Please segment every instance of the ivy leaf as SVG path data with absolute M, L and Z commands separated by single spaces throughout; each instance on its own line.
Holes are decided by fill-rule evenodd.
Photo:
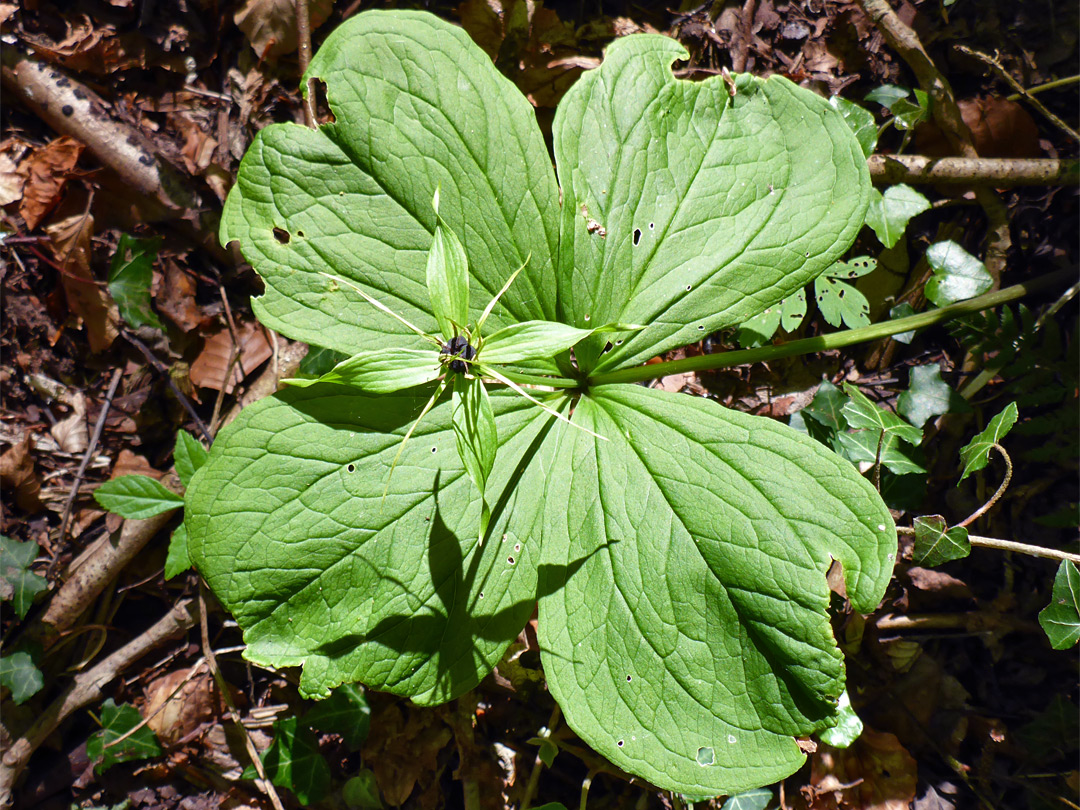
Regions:
M 1054 582 L 1050 604 L 1039 613 L 1039 622 L 1055 650 L 1064 650 L 1076 645 L 1080 638 L 1080 573 L 1074 563 L 1068 560 L 1063 560 L 1058 569 Z
M 177 473 L 184 487 L 188 486 L 194 473 L 207 459 L 208 453 L 204 446 L 193 436 L 184 430 L 178 431 L 174 451 L 174 461 Z
M 734 793 L 790 774 L 805 758 L 793 738 L 830 723 L 843 687 L 842 657 L 828 627 L 829 593 L 824 574 L 834 558 L 841 561 L 855 610 L 874 609 L 890 578 L 896 551 L 893 521 L 871 485 L 851 465 L 812 440 L 776 422 L 726 410 L 712 402 L 630 386 L 601 386 L 579 400 L 573 418 L 611 441 L 558 425 L 559 445 L 547 480 L 539 624 L 540 646 L 549 688 L 562 707 L 568 724 L 600 754 L 662 787 L 688 793 Z M 678 723 L 650 722 L 645 705 L 679 719 Z M 585 560 L 575 572 L 569 562 Z
M 949 529 L 944 517 L 938 515 L 916 517 L 914 521 L 915 537 L 913 552 L 913 561 L 919 566 L 934 567 L 950 561 L 967 557 L 970 553 L 970 545 L 967 528 L 957 526 Z
M 838 432 L 847 429 L 847 421 L 841 410 L 849 400 L 840 389 L 827 380 L 823 379 L 812 401 L 803 411 L 803 413 L 833 431 Z
M 116 251 L 112 259 L 108 276 L 108 288 L 119 309 L 121 316 L 134 327 L 150 326 L 164 331 L 164 326 L 150 306 L 153 265 L 162 242 L 161 238 L 139 239 L 121 233 Z
M 326 732 L 340 734 L 351 750 L 358 750 L 367 737 L 369 731 L 371 710 L 363 689 L 353 684 L 346 684 L 335 689 L 329 698 L 317 702 L 313 708 L 304 715 L 303 722 L 310 727 Z
M 340 363 L 317 379 L 289 379 L 284 381 L 295 387 L 305 387 L 321 383 L 334 383 L 352 386 L 367 393 L 391 393 L 408 388 L 412 388 L 433 381 L 444 373 L 437 352 L 431 349 L 388 348 L 358 353 Z
M 129 704 L 116 705 L 111 697 L 102 704 L 100 721 L 102 728 L 90 736 L 86 744 L 87 757 L 95 763 L 95 772 L 100 773 L 118 763 L 132 760 L 152 758 L 161 754 L 162 750 L 152 729 L 147 725 L 142 726 L 120 742 L 119 739 L 133 730 L 143 721 L 138 709 Z
M 185 524 L 181 524 L 174 529 L 170 539 L 164 570 L 164 576 L 167 581 L 191 568 L 192 564 L 188 550 L 188 536 Z
M 1008 434 L 1018 418 L 1018 409 L 1015 402 L 1011 402 L 1002 411 L 992 418 L 987 427 L 973 438 L 960 452 L 960 457 L 965 466 L 960 481 L 964 480 L 972 473 L 985 468 L 989 460 L 989 452 L 993 445 L 997 443 Z
M 252 303 L 261 322 L 286 336 L 345 353 L 424 346 L 409 329 L 386 313 L 377 311 L 348 286 L 335 284 L 321 272 L 348 279 L 425 332 L 434 333 L 439 328 L 431 308 L 426 269 L 437 221 L 431 205 L 437 187 L 440 191 L 440 217 L 464 247 L 470 271 L 470 321 L 477 320 L 484 305 L 517 267 L 528 264 L 488 319 L 492 331 L 523 320 L 556 320 L 552 257 L 557 253 L 559 196 L 551 161 L 531 105 L 463 30 L 423 12 L 379 11 L 355 15 L 333 31 L 312 60 L 306 78 L 322 81 L 336 122 L 313 129 L 291 123 L 270 125 L 259 132 L 245 156 L 222 216 L 221 241 L 239 241 L 243 254 L 266 283 L 266 293 Z
M 18 541 L 0 534 L 0 598 L 10 601 L 20 619 L 25 618 L 31 607 L 35 596 L 48 588 L 47 579 L 31 571 L 31 566 L 41 549 L 35 541 Z
M 850 427 L 856 429 L 870 429 L 887 434 L 913 445 L 918 445 L 922 440 L 923 434 L 921 429 L 909 424 L 900 417 L 877 406 L 852 384 L 845 382 L 842 389 L 851 399 L 843 406 L 842 411 Z
M 170 490 L 156 480 L 145 475 L 135 474 L 121 476 L 101 484 L 94 492 L 95 499 L 105 509 L 129 519 L 145 519 L 177 508 L 183 505 L 183 498 Z
M 841 114 L 845 122 L 852 131 L 861 148 L 865 158 L 869 158 L 873 153 L 877 143 L 878 128 L 872 113 L 860 106 L 839 96 L 831 96 L 828 103 Z
M 895 126 L 901 130 L 911 130 L 927 119 L 929 114 L 928 95 L 917 87 L 914 91 L 915 101 L 913 102 L 907 97 L 895 100 L 889 107 L 894 117 Z
M 893 248 L 903 235 L 910 219 L 930 208 L 930 203 L 923 195 L 907 185 L 898 184 L 887 188 L 883 195 L 875 189 L 871 191 L 869 206 L 866 214 L 865 221 L 886 248 Z
M 721 810 L 764 810 L 774 798 L 772 790 L 765 788 L 757 788 L 731 797 L 726 800 Z
M 485 495 L 487 479 L 494 464 L 498 443 L 497 430 L 491 403 L 483 383 L 478 377 L 467 378 L 460 374 L 454 379 L 453 400 L 453 426 L 458 455 L 479 493 L 482 501 L 479 528 L 479 542 L 482 543 L 490 521 L 490 505 Z
M 438 215 L 439 205 L 439 192 L 437 188 L 432 202 L 436 215 L 436 226 L 432 245 L 428 257 L 426 271 L 427 284 L 433 313 L 446 342 L 457 336 L 469 325 L 469 278 L 468 261 L 463 246 L 454 233 Z
M 554 147 L 563 197 L 562 224 L 557 273 L 560 320 L 579 328 L 613 321 L 648 325 L 606 353 L 606 338 L 594 335 L 574 348 L 581 372 L 604 371 L 641 363 L 669 349 L 694 342 L 719 329 L 736 326 L 796 292 L 839 259 L 862 223 L 870 189 L 865 157 L 842 117 L 823 99 L 776 75 L 765 80 L 745 75 L 737 77 L 734 97 L 721 76 L 697 83 L 675 79 L 669 67 L 674 60 L 689 58 L 686 49 L 670 38 L 651 35 L 615 39 L 607 48 L 603 65 L 582 75 L 560 102 L 553 125 Z
M 910 94 L 910 90 L 896 85 L 884 84 L 872 90 L 865 95 L 864 100 L 871 102 L 875 102 L 889 109 L 898 100 L 907 98 Z
M 442 703 L 470 690 L 489 672 L 531 615 L 537 598 L 538 516 L 545 472 L 537 457 L 552 418 L 538 407 L 505 390 L 490 395 L 501 446 L 484 489 L 492 509 L 489 543 L 476 547 L 481 505 L 456 449 L 451 400 L 443 399 L 432 408 L 403 451 L 384 498 L 386 475 L 404 435 L 427 399 L 423 392 L 368 396 L 335 385 L 284 390 L 247 408 L 217 438 L 209 461 L 197 472 L 187 495 L 185 515 L 191 559 L 244 631 L 246 659 L 272 667 L 303 666 L 299 687 L 306 697 L 325 697 L 340 684 L 360 681 L 375 689 L 406 695 L 421 706 Z
M 934 272 L 934 276 L 925 285 L 925 294 L 928 300 L 940 307 L 972 298 L 985 292 L 992 286 L 993 281 L 984 264 L 953 241 L 943 241 L 931 245 L 926 252 L 926 257 Z
M 935 363 L 911 368 L 909 389 L 900 394 L 897 400 L 897 409 L 900 414 L 915 426 L 920 428 L 932 417 L 950 413 L 958 413 L 970 411 L 970 405 L 942 379 L 940 366 Z
M 357 774 L 346 782 L 342 789 L 342 796 L 348 807 L 363 810 L 381 810 L 384 806 L 381 799 L 375 774 L 370 768 L 362 768 Z
M 42 689 L 44 684 L 43 675 L 36 665 L 33 654 L 25 650 L 7 651 L 0 656 L 0 685 L 9 689 L 14 703 L 20 705 Z
M 327 794 L 330 784 L 330 771 L 329 766 L 319 749 L 315 736 L 308 727 L 300 725 L 297 716 L 287 716 L 276 721 L 274 725 L 275 735 L 274 742 L 260 755 L 267 776 L 274 785 L 292 791 L 303 806 L 309 806 L 321 800 Z M 254 766 L 248 766 L 241 778 L 254 779 L 258 775 Z

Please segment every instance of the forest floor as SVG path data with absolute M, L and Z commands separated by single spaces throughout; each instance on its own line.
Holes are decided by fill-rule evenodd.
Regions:
M 240 160 L 257 131 L 273 121 L 303 121 L 296 18 L 291 0 L 154 2 L 150 0 L 0 1 L 4 56 L 0 183 L 3 307 L 0 328 L 0 534 L 5 535 L 3 713 L 4 764 L 19 759 L 16 807 L 270 808 L 275 800 L 253 779 L 247 742 L 265 750 L 281 722 L 308 712 L 293 671 L 269 672 L 244 662 L 236 623 L 207 600 L 203 626 L 182 621 L 156 636 L 176 605 L 202 599 L 194 571 L 166 580 L 163 572 L 175 516 L 135 522 L 103 511 L 92 495 L 102 481 L 137 472 L 177 488 L 171 468 L 178 430 L 207 439 L 298 364 L 307 349 L 259 326 L 250 306 L 262 283 L 240 256 L 217 243 L 217 222 Z M 1011 485 L 971 531 L 1060 551 L 1077 552 L 1077 180 L 1073 176 L 1037 184 L 917 185 L 932 203 L 879 261 L 894 268 L 861 281 L 875 322 L 901 301 L 925 309 L 926 244 L 951 238 L 985 261 L 996 289 L 1066 272 L 1064 279 L 1023 300 L 981 326 L 981 344 L 938 326 L 906 344 L 891 339 L 802 358 L 656 380 L 654 387 L 712 397 L 728 407 L 785 420 L 811 402 L 821 380 L 857 382 L 888 409 L 913 385 L 913 370 L 933 365 L 974 407 L 928 421 L 923 473 L 889 500 L 899 525 L 937 513 L 954 525 L 993 496 L 1005 472 L 1000 457 L 961 485 L 958 449 L 1011 401 L 1020 403 L 1019 427 L 1003 442 L 1013 464 Z M 1053 651 L 1037 619 L 1050 600 L 1058 562 L 987 547 L 936 568 L 914 565 L 908 536 L 884 603 L 868 617 L 838 607 L 833 625 L 848 660 L 849 692 L 866 729 L 848 749 L 813 742 L 806 766 L 780 784 L 730 807 L 831 809 L 1078 808 L 1078 672 L 1076 650 Z M 678 75 L 701 80 L 722 70 L 784 76 L 818 92 L 863 104 L 883 126 L 894 114 L 864 98 L 881 86 L 918 87 L 919 78 L 858 3 L 839 0 L 723 0 L 677 11 L 662 3 L 469 0 L 421 6 L 464 28 L 532 102 L 547 139 L 558 100 L 615 37 L 648 30 L 674 36 L 693 54 Z M 553 717 L 554 702 L 543 686 L 533 619 L 501 665 L 471 693 L 440 708 L 420 708 L 389 694 L 367 693 L 371 725 L 364 740 L 324 731 L 310 742 L 330 770 L 324 807 L 511 807 L 530 800 L 603 808 L 673 807 L 682 801 L 613 769 Z M 979 156 L 1009 159 L 1076 158 L 1078 19 L 1076 5 L 1045 0 L 904 0 L 893 5 L 953 87 Z M 101 724 L 121 723 L 126 704 L 152 719 L 144 753 L 102 768 Z M 949 155 L 949 141 L 929 123 L 905 131 L 898 108 L 876 146 L 880 154 Z M 313 45 L 370 3 L 312 0 Z M 664 359 L 739 347 L 734 333 L 721 333 Z M 534 738 L 551 724 L 560 754 L 549 767 L 540 765 Z M 210 645 L 229 689 L 225 701 L 203 662 Z M 797 338 L 831 331 L 817 313 L 798 327 Z M 851 255 L 882 252 L 866 228 Z M 1042 110 L 1017 91 L 1072 77 L 1037 94 Z M 61 586 L 97 565 L 82 594 Z M 21 568 L 8 567 L 27 541 L 37 545 Z M 279 785 L 276 800 L 298 807 L 296 795 Z M 127 286 L 106 283 L 119 268 L 129 271 Z M 154 713 L 176 691 L 184 706 Z

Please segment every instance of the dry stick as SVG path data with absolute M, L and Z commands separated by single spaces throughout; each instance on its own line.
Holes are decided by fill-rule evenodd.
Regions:
M 950 85 L 932 61 L 914 30 L 902 21 L 886 0 L 859 0 L 862 6 L 890 45 L 905 61 L 913 71 L 921 87 L 932 99 L 931 109 L 935 121 L 950 144 L 962 157 L 975 159 L 979 157 L 972 143 L 970 130 L 964 122 Z M 978 202 L 983 208 L 988 220 L 987 240 L 985 264 L 994 281 L 995 289 L 1000 283 L 1000 276 L 1006 265 L 1006 254 L 1011 245 L 1007 210 L 995 192 L 987 186 L 976 186 L 974 190 Z
M 207 444 L 211 444 L 213 440 L 212 435 L 188 399 L 179 389 L 168 370 L 143 342 L 127 330 L 121 330 L 121 334 L 134 346 L 135 346 L 155 370 L 165 378 L 170 388 L 202 434 Z
M 51 577 L 59 560 L 61 548 L 65 538 L 71 514 L 73 504 L 86 469 L 100 439 L 111 404 L 124 370 L 118 367 L 115 372 L 111 381 L 88 447 L 78 468 L 64 507 L 58 537 L 56 552 L 48 565 L 47 576 Z
M 239 333 L 236 327 L 229 302 L 223 285 L 219 282 L 218 286 L 220 295 L 223 303 L 228 328 L 235 347 L 237 351 L 237 362 L 239 366 L 242 378 L 247 376 L 247 372 L 244 367 L 242 360 L 241 353 L 242 348 Z
M 200 581 L 199 592 L 199 620 L 203 652 L 220 693 L 226 705 L 230 718 L 241 732 L 244 738 L 246 750 L 263 786 L 276 810 L 285 810 L 272 782 L 267 779 L 264 766 L 248 730 L 243 724 L 237 711 L 226 681 L 217 663 L 215 654 L 210 643 L 205 604 L 205 585 Z
M 103 688 L 127 668 L 152 649 L 194 626 L 195 620 L 189 611 L 191 599 L 179 603 L 163 618 L 142 634 L 112 654 L 90 670 L 75 677 L 70 687 L 45 710 L 22 736 L 4 752 L 0 765 L 0 806 L 11 804 L 14 785 L 34 752 L 56 729 L 72 713 L 103 698 Z
M 308 4 L 307 0 L 295 0 L 298 35 L 298 56 L 302 82 L 307 72 L 312 53 L 310 17 Z M 316 118 L 314 84 L 313 79 L 308 79 L 303 92 L 305 121 L 308 127 L 316 129 Z
M 918 155 L 892 155 L 874 154 L 867 161 L 872 181 L 878 184 L 990 185 L 996 188 L 1035 185 L 1080 185 L 1080 161 L 1073 159 L 1013 159 L 945 157 L 937 158 Z
M 1039 101 L 1027 92 L 1023 86 L 1002 66 L 998 60 L 980 52 L 962 45 L 956 45 L 956 49 L 966 55 L 976 58 L 989 66 L 1032 106 L 1052 123 L 1076 141 L 1080 141 L 1080 134 L 1048 109 Z

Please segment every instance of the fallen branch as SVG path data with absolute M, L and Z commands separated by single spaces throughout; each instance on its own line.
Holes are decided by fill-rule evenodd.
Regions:
M 78 710 L 102 699 L 104 687 L 144 655 L 161 644 L 185 632 L 195 625 L 196 620 L 190 609 L 192 600 L 186 599 L 178 604 L 163 618 L 142 634 L 86 672 L 76 676 L 70 687 L 45 710 L 22 736 L 4 752 L 0 765 L 0 806 L 10 806 L 15 784 L 35 750 L 58 728 L 61 723 Z
M 1073 159 L 1005 159 L 945 157 L 937 158 L 914 155 L 877 155 L 870 156 L 868 163 L 872 181 L 881 184 L 939 184 L 984 185 L 998 188 L 1035 185 L 1055 186 L 1080 185 L 1080 161 Z

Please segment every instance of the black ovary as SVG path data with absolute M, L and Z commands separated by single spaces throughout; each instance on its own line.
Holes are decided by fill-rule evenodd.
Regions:
M 450 370 L 456 372 L 465 372 L 467 367 L 465 361 L 472 360 L 476 355 L 476 350 L 470 345 L 464 336 L 456 336 L 443 346 L 439 354 L 459 357 L 463 360 L 452 360 L 449 364 Z

